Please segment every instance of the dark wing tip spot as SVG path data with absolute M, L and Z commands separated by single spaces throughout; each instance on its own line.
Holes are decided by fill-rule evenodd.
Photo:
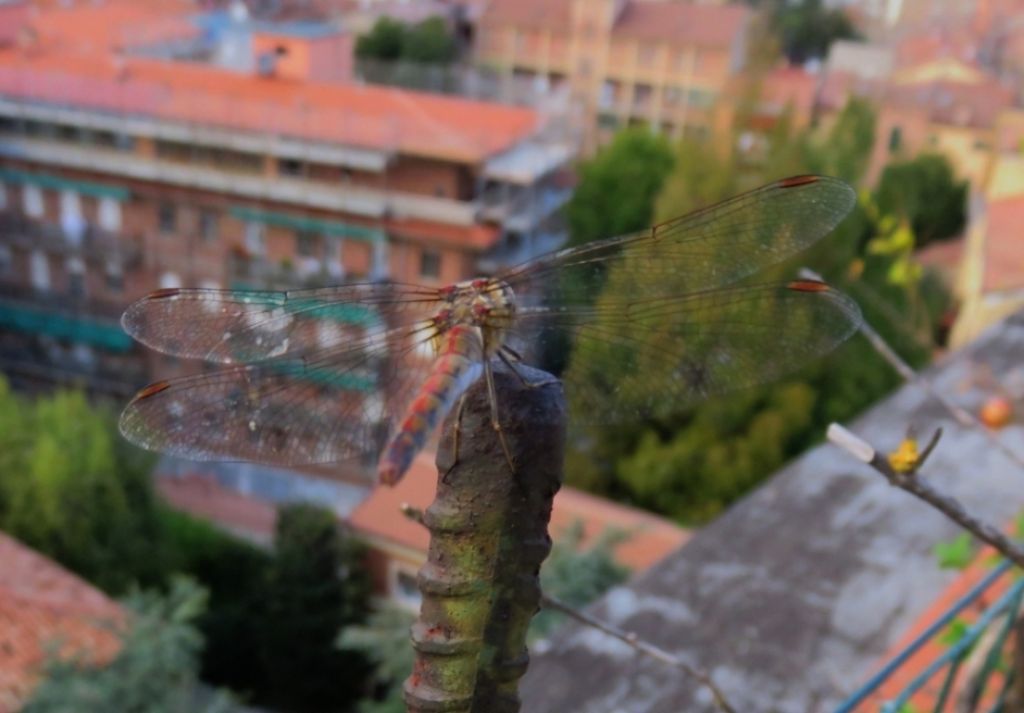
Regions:
M 822 177 L 815 175 L 798 175 L 782 179 L 778 182 L 778 186 L 782 188 L 790 188 L 797 187 L 819 182 Z
M 149 299 L 164 299 L 180 295 L 182 291 L 180 288 L 162 288 L 151 292 L 148 296 Z
M 815 280 L 794 280 L 787 284 L 787 289 L 804 292 L 826 292 L 831 289 L 827 283 Z
M 170 388 L 171 384 L 167 381 L 159 381 L 145 387 L 138 392 L 133 400 L 134 401 L 138 401 L 149 398 Z

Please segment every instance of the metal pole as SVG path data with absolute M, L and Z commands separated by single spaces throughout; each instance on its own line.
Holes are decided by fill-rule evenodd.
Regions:
M 495 368 L 495 382 L 501 425 L 516 467 L 512 473 L 491 420 L 487 391 L 482 379 L 467 392 L 462 409 L 457 458 L 454 451 L 457 408 L 447 419 L 438 452 L 439 485 L 435 501 L 424 513 L 424 523 L 431 533 L 428 560 L 417 577 L 423 598 L 420 616 L 411 631 L 417 661 L 404 687 L 408 713 L 443 711 L 465 713 L 518 713 L 520 706 L 517 683 L 527 669 L 526 631 L 540 604 L 539 567 L 552 546 L 547 530 L 554 495 L 561 485 L 566 410 L 561 385 L 542 372 L 520 366 L 523 376 L 532 382 L 549 382 L 543 386 L 531 387 L 506 369 Z

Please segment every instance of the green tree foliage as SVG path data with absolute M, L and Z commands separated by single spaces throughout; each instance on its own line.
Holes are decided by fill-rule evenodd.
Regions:
M 406 707 L 402 691 L 403 683 L 412 671 L 415 656 L 410 641 L 410 629 L 416 617 L 409 611 L 385 601 L 378 603 L 364 624 L 354 625 L 343 630 L 336 642 L 341 649 L 359 652 L 374 666 L 372 695 L 358 705 L 358 713 L 405 713 Z
M 957 181 L 949 161 L 943 156 L 936 154 L 923 154 L 913 159 L 891 163 L 883 170 L 876 192 L 878 207 L 882 213 L 909 220 L 919 248 L 933 241 L 956 237 L 963 229 L 966 219 L 967 181 Z
M 826 8 L 822 0 L 803 0 L 799 2 L 790 2 L 786 0 L 778 0 L 775 4 L 774 20 L 773 25 L 785 54 L 790 61 L 796 64 L 801 64 L 811 59 L 822 59 L 827 56 L 829 48 L 834 41 L 840 39 L 856 39 L 858 34 L 849 19 L 841 9 Z
M 199 580 L 209 591 L 209 606 L 196 621 L 207 641 L 202 656 L 202 673 L 204 680 L 248 694 L 270 697 L 267 678 L 260 653 L 262 627 L 258 623 L 263 615 L 264 586 L 272 558 L 271 554 L 227 534 L 208 523 L 165 508 L 161 514 L 164 532 L 173 555 L 169 567 L 170 571 L 185 572 Z
M 456 59 L 458 48 L 456 40 L 443 18 L 433 17 L 411 26 L 386 16 L 377 21 L 370 32 L 357 38 L 355 50 L 356 56 L 359 60 L 398 61 L 425 63 L 448 63 Z
M 262 594 L 266 608 L 260 628 L 260 650 L 265 672 L 277 696 L 292 709 L 319 710 L 337 710 L 351 704 L 358 696 L 368 672 L 362 656 L 335 648 L 336 634 L 344 627 L 364 620 L 368 610 L 369 584 L 361 568 L 362 550 L 354 542 L 341 536 L 335 515 L 328 509 L 306 504 L 296 504 L 280 508 L 275 538 L 275 553 Z
M 543 564 L 540 575 L 542 591 L 575 608 L 581 608 L 595 600 L 611 588 L 625 581 L 629 576 L 631 570 L 615 561 L 613 552 L 615 547 L 630 536 L 627 532 L 607 528 L 587 547 L 583 547 L 584 531 L 583 522 L 575 521 L 555 542 L 550 554 Z M 542 637 L 551 634 L 563 619 L 563 615 L 542 609 L 531 622 L 530 637 Z
M 133 711 L 139 713 L 219 713 L 232 710 L 231 701 L 220 692 L 201 700 L 197 674 L 198 658 L 204 640 L 193 623 L 205 607 L 205 591 L 191 580 L 177 577 L 165 595 L 153 591 L 132 593 L 125 603 L 131 614 L 120 651 L 111 663 L 103 667 L 88 666 L 77 660 L 53 656 L 45 665 L 41 682 L 24 708 L 24 713 L 108 713 L 112 711 Z
M 13 394 L 4 380 L 0 380 L 0 528 L 113 594 L 123 593 L 133 582 L 152 586 L 163 581 L 168 553 L 162 543 L 160 523 L 148 476 L 150 461 L 125 444 L 117 432 L 113 417 L 106 409 L 89 404 L 81 393 L 60 392 L 32 403 Z
M 671 148 L 666 139 L 642 127 L 635 127 L 618 132 L 612 141 L 591 159 L 580 166 L 578 185 L 566 209 L 570 235 L 569 244 L 575 245 L 640 230 L 651 225 L 655 200 L 666 177 L 672 169 L 673 160 Z
M 454 60 L 457 54 L 457 44 L 444 19 L 439 17 L 432 17 L 412 26 L 407 32 L 403 45 L 402 59 L 409 62 L 428 63 L 448 63 Z
M 824 423 L 849 418 L 899 383 L 898 378 L 864 340 L 855 337 L 832 354 L 774 383 L 725 395 L 689 408 L 669 407 L 639 423 L 586 427 L 571 441 L 567 459 L 567 480 L 586 489 L 633 502 L 687 522 L 705 522 L 819 437 Z M 873 133 L 873 111 L 862 103 L 851 103 L 829 130 L 809 135 L 794 135 L 784 117 L 770 134 L 761 154 L 753 156 L 723 150 L 711 144 L 683 141 L 677 147 L 673 170 L 657 200 L 656 220 L 668 219 L 786 175 L 808 172 L 837 173 L 854 180 L 864 171 Z M 824 241 L 785 264 L 765 270 L 749 280 L 757 284 L 788 279 L 798 266 L 810 266 L 858 300 L 867 317 L 907 360 L 917 365 L 926 361 L 932 348 L 931 330 L 943 308 L 945 296 L 929 278 L 897 284 L 891 280 L 894 262 L 907 258 L 903 251 L 888 254 L 867 251 L 884 217 L 872 211 L 870 201 L 865 201 Z M 619 353 L 632 340 L 660 339 L 657 333 L 619 322 L 611 327 L 628 338 L 573 354 L 569 367 L 576 379 L 601 390 L 614 383 L 627 395 L 650 393 L 640 387 L 652 370 Z M 621 291 L 630 289 L 613 270 L 605 290 Z M 673 290 L 685 290 L 686 274 L 673 275 Z M 700 345 L 691 341 L 688 347 L 699 353 Z M 909 317 L 920 312 L 922 324 Z

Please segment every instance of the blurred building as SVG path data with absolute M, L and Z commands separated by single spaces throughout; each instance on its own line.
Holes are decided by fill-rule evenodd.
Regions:
M 128 302 L 157 287 L 299 287 L 365 279 L 446 284 L 559 246 L 565 235 L 557 210 L 570 195 L 562 180 L 572 152 L 568 145 L 549 141 L 539 115 L 532 110 L 346 83 L 351 64 L 351 38 L 339 26 L 302 20 L 276 23 L 253 20 L 243 7 L 197 13 L 194 2 L 106 0 L 34 10 L 0 54 L 0 367 L 13 376 L 71 379 L 86 373 L 96 389 L 128 391 L 146 378 L 135 348 L 120 329 L 115 318 Z
M 661 0 L 492 0 L 480 17 L 476 39 L 477 61 L 545 87 L 567 86 L 587 115 L 587 145 L 591 147 L 607 139 L 619 127 L 636 124 L 650 126 L 671 136 L 688 135 L 699 137 L 707 135 L 716 123 L 715 107 L 733 77 L 744 67 L 749 10 L 738 4 L 706 4 Z
M 283 477 L 260 466 L 246 466 L 247 474 L 241 483 L 236 470 L 214 464 L 177 464 L 165 459 L 158 468 L 157 488 L 162 497 L 173 507 L 212 522 L 222 529 L 262 547 L 270 547 L 273 539 L 277 505 L 310 499 L 331 508 L 348 529 L 367 546 L 367 565 L 375 593 L 396 603 L 415 608 L 420 600 L 415 575 L 426 560 L 430 536 L 425 528 L 402 514 L 403 504 L 424 510 L 432 502 L 438 477 L 431 453 L 419 455 L 406 477 L 394 488 L 379 485 L 364 489 L 332 479 Z M 555 496 L 550 529 L 556 541 L 571 527 L 582 526 L 581 547 L 589 547 L 608 529 L 624 536 L 612 549 L 615 560 L 635 574 L 643 573 L 688 541 L 690 532 L 663 518 L 564 486 Z

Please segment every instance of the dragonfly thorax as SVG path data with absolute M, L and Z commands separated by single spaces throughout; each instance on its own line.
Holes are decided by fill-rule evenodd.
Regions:
M 441 290 L 444 305 L 435 315 L 433 320 L 439 337 L 455 326 L 467 326 L 479 329 L 487 356 L 493 355 L 503 344 L 508 330 L 514 321 L 516 311 L 515 296 L 511 286 L 501 280 L 487 279 L 477 279 L 453 284 Z

